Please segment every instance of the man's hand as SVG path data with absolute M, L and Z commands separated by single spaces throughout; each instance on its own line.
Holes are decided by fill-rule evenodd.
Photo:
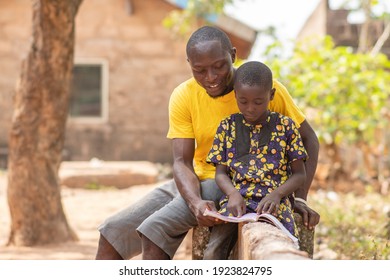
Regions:
M 264 197 L 257 206 L 256 211 L 257 214 L 268 213 L 272 215 L 277 216 L 277 213 L 279 209 L 280 203 L 281 198 L 276 191 L 274 191 Z
M 209 227 L 213 226 L 216 224 L 224 223 L 220 220 L 213 217 L 208 216 L 204 216 L 203 213 L 205 212 L 206 208 L 213 211 L 217 211 L 217 210 L 213 201 L 201 200 L 195 204 L 190 205 L 190 208 L 197 220 L 199 226 L 205 226 Z
M 295 201 L 294 206 L 294 211 L 300 214 L 302 217 L 303 222 L 306 227 L 311 230 L 318 224 L 320 220 L 320 216 L 319 214 L 304 203 L 300 201 Z

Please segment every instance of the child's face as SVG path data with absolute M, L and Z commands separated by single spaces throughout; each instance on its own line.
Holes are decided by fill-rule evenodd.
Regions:
M 258 124 L 266 120 L 269 102 L 273 99 L 275 90 L 274 88 L 270 90 L 265 90 L 264 87 L 257 85 L 252 86 L 240 84 L 235 84 L 235 94 L 238 106 L 240 111 L 243 115 L 246 121 L 251 124 Z

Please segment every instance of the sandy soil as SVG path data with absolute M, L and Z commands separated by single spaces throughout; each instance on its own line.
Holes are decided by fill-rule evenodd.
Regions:
M 7 198 L 6 199 L 7 174 L 0 170 L 0 260 L 91 260 L 95 258 L 99 235 L 97 228 L 100 223 L 110 215 L 134 202 L 145 193 L 151 190 L 159 184 L 151 185 L 143 185 L 133 186 L 126 189 L 108 189 L 92 190 L 69 188 L 62 188 L 62 201 L 65 213 L 69 224 L 78 236 L 79 241 L 47 246 L 31 247 L 20 247 L 6 246 L 10 229 L 10 219 Z M 315 250 L 314 259 L 337 259 L 337 254 L 328 248 L 326 243 L 316 246 Z M 175 258 L 179 260 L 186 259 L 191 259 L 191 232 L 176 253 Z M 139 255 L 133 259 L 140 259 Z
M 99 234 L 96 228 L 108 216 L 136 201 L 141 195 L 153 189 L 157 185 L 147 185 L 133 186 L 127 189 L 120 190 L 116 189 L 91 190 L 62 188 L 62 201 L 65 213 L 69 223 L 78 236 L 80 241 L 56 245 L 33 247 L 18 247 L 6 246 L 10 228 L 10 218 L 6 195 L 7 178 L 4 172 L 0 174 L 0 260 L 77 260 L 94 259 L 96 252 L 98 242 Z M 190 252 L 189 241 L 186 240 L 176 254 L 175 259 L 190 259 Z M 138 255 L 135 259 L 139 259 Z

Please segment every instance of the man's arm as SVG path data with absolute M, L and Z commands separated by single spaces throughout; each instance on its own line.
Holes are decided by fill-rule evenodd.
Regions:
M 296 192 L 296 196 L 301 198 L 305 200 L 307 199 L 307 195 L 314 177 L 316 171 L 318 159 L 319 149 L 319 142 L 317 137 L 314 131 L 306 119 L 301 125 L 299 129 L 303 142 L 305 148 L 308 154 L 308 158 L 305 163 L 306 173 L 306 178 L 305 183 L 303 188 L 299 188 Z
M 301 135 L 305 148 L 308 154 L 308 158 L 305 163 L 306 175 L 306 179 L 304 185 L 295 192 L 295 196 L 302 199 L 306 200 L 312 182 L 316 171 L 318 159 L 319 149 L 319 142 L 317 137 L 314 131 L 306 119 L 300 126 L 299 131 Z M 319 214 L 304 204 L 297 201 L 295 206 L 295 210 L 302 215 L 303 221 L 308 228 L 312 228 L 318 224 L 320 218 Z
M 187 203 L 190 209 L 197 219 L 200 226 L 212 226 L 215 224 L 215 220 L 211 217 L 203 216 L 205 209 L 216 210 L 215 205 L 213 201 L 206 201 L 201 198 L 200 189 L 200 183 L 193 167 L 193 163 L 195 144 L 195 140 L 186 138 L 176 138 L 172 140 L 173 146 L 173 176 L 179 191 L 182 196 Z

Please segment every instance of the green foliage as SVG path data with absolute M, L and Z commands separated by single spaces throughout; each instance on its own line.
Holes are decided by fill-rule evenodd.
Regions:
M 196 25 L 198 20 L 207 22 L 212 21 L 214 17 L 220 15 L 223 11 L 224 6 L 228 4 L 233 2 L 233 0 L 188 0 L 186 8 L 182 10 L 175 10 L 170 13 L 163 21 L 163 25 L 167 28 L 173 31 L 174 34 L 183 36 L 184 35 L 188 35 L 193 29 L 194 25 Z
M 382 127 L 384 123 L 383 116 L 386 110 L 386 102 L 390 94 L 389 82 L 390 78 L 390 62 L 385 55 L 381 54 L 374 56 L 367 54 L 355 54 L 351 48 L 345 47 L 334 47 L 331 37 L 303 42 L 297 45 L 291 58 L 283 60 L 274 59 L 268 62 L 275 74 L 286 86 L 305 112 L 313 112 L 309 120 L 313 123 L 320 140 L 330 144 L 338 144 L 342 141 L 353 143 L 361 141 L 368 143 L 374 139 L 375 130 Z
M 368 192 L 363 196 L 358 196 L 351 194 L 338 194 L 331 192 L 326 193 L 320 191 L 315 194 L 311 195 L 311 202 L 310 206 L 320 213 L 321 217 L 320 223 L 316 229 L 315 238 L 316 242 L 320 241 L 327 244 L 329 248 L 336 252 L 338 256 L 337 259 L 364 259 L 368 260 L 377 259 L 390 259 L 390 217 L 388 216 L 390 201 L 390 197 L 384 197 L 377 193 Z

